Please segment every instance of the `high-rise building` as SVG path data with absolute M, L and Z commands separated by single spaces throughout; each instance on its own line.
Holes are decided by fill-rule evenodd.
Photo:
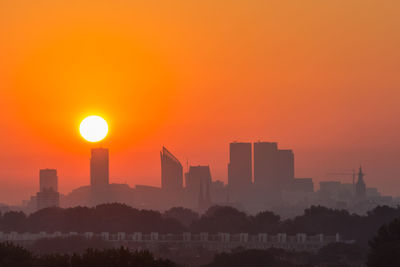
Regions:
M 204 211 L 205 207 L 210 205 L 211 201 L 210 192 L 210 185 L 212 181 L 211 174 L 209 166 L 203 166 L 200 165 L 196 166 L 190 166 L 188 171 L 185 175 L 185 201 L 184 205 L 190 208 L 198 208 L 202 207 L 200 212 Z
M 58 183 L 57 170 L 53 169 L 43 169 L 39 171 L 39 191 L 36 196 L 36 207 L 38 210 L 49 207 L 59 207 L 59 199 L 60 197 L 58 191 Z
M 170 192 L 176 192 L 181 190 L 183 186 L 183 168 L 181 164 L 177 158 L 170 152 L 164 147 L 160 153 L 161 161 L 161 186 L 163 190 Z
M 90 168 L 90 183 L 92 187 L 105 187 L 109 185 L 109 153 L 108 149 L 102 148 L 91 149 Z
M 228 166 L 228 181 L 229 191 L 231 196 L 234 201 L 238 200 L 244 197 L 247 193 L 252 184 L 252 150 L 251 143 L 242 143 L 234 142 L 230 144 L 230 160 Z
M 274 142 L 255 142 L 254 145 L 254 183 L 257 187 L 266 188 L 272 189 L 279 184 L 279 169 L 278 144 Z
M 211 179 L 211 174 L 209 166 L 207 165 L 203 166 L 199 165 L 197 166 L 190 166 L 189 169 L 188 173 L 186 173 L 186 182 L 185 180 L 187 190 L 197 196 L 198 196 L 200 186 L 204 187 L 211 183 L 212 177 Z
M 292 150 L 282 150 L 278 149 L 278 144 L 274 142 L 256 142 L 254 145 L 254 182 L 257 187 L 272 192 L 276 192 L 289 189 L 293 182 L 294 176 L 294 155 Z
M 290 185 L 293 181 L 294 177 L 294 155 L 292 150 L 278 150 L 278 172 L 279 176 L 278 177 L 280 186 L 282 190 L 287 190 Z
M 57 170 L 55 169 L 42 169 L 39 171 L 40 187 L 40 192 L 42 192 L 46 189 L 51 189 L 55 191 L 56 192 L 58 192 L 58 183 Z

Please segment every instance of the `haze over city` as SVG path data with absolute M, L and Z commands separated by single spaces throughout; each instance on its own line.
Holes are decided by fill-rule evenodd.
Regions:
M 54 266 L 77 267 L 383 267 L 400 266 L 400 129 L 399 125 L 400 101 L 400 0 L 205 0 L 201 1 L 111 0 L 0 0 L 0 267 L 35 267 Z
M 172 149 L 183 164 L 210 164 L 212 176 L 227 182 L 228 143 L 234 141 L 278 141 L 281 147 L 294 149 L 296 153 L 296 176 L 312 177 L 316 182 L 329 179 L 326 174 L 333 171 L 348 171 L 361 164 L 367 173 L 366 180 L 385 194 L 399 195 L 400 175 L 397 152 L 400 148 L 398 123 L 400 82 L 398 72 L 400 32 L 397 1 L 388 1 L 383 4 L 373 1 L 294 1 L 230 1 L 216 1 L 159 3 L 119 1 L 96 4 L 93 0 L 77 3 L 42 1 L 39 6 L 27 1 L 1 1 L 0 6 L 0 117 L 2 128 L 0 135 L 0 202 L 16 204 L 37 190 L 38 169 L 50 167 L 58 170 L 60 191 L 66 193 L 79 186 L 89 183 L 88 157 L 91 146 L 79 136 L 79 122 L 88 115 L 99 114 L 109 122 L 109 136 L 100 144 L 110 149 L 110 180 L 118 183 L 160 185 L 160 170 L 158 152 L 163 144 Z

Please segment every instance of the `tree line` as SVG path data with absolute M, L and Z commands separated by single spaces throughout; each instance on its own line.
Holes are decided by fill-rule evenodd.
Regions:
M 162 213 L 157 211 L 136 209 L 124 204 L 113 203 L 100 205 L 92 208 L 85 207 L 63 208 L 48 208 L 40 210 L 27 216 L 21 212 L 11 211 L 0 215 L 0 231 L 7 232 L 13 231 L 22 232 L 38 232 L 43 231 L 51 233 L 56 231 L 65 232 L 125 232 L 129 233 L 138 232 L 181 233 L 187 231 L 195 233 L 204 232 L 216 233 L 220 232 L 237 233 L 244 232 L 252 234 L 257 233 L 267 233 L 272 234 L 281 233 L 294 234 L 299 233 L 333 235 L 339 233 L 347 240 L 356 240 L 364 244 L 376 233 L 380 226 L 391 221 L 400 216 L 400 208 L 381 206 L 377 207 L 364 216 L 352 214 L 345 210 L 339 210 L 318 206 L 313 206 L 305 210 L 303 215 L 290 219 L 282 220 L 278 215 L 266 210 L 255 215 L 250 215 L 231 207 L 214 206 L 210 208 L 201 216 L 192 210 L 180 207 L 173 208 Z
M 357 242 L 352 244 L 340 243 L 332 243 L 314 253 L 287 251 L 273 248 L 266 250 L 245 250 L 238 248 L 230 253 L 222 253 L 215 256 L 212 262 L 208 263 L 203 267 L 268 266 L 286 267 L 331 266 L 344 267 L 365 266 L 370 267 L 393 266 L 400 266 L 400 223 L 399 208 L 379 207 L 371 211 L 365 216 L 360 216 L 341 211 L 318 207 L 312 207 L 306 210 L 304 214 L 291 220 L 280 220 L 279 216 L 269 212 L 262 212 L 254 216 L 247 215 L 230 207 L 212 207 L 204 215 L 200 216 L 192 211 L 181 208 L 174 208 L 163 213 L 153 212 L 152 218 L 162 221 L 175 221 L 170 225 L 177 225 L 184 230 L 191 229 L 195 231 L 207 226 L 212 231 L 217 230 L 223 225 L 231 230 L 239 231 L 248 227 L 267 227 L 272 231 L 281 231 L 284 227 L 297 226 L 287 230 L 294 231 L 337 231 L 345 225 L 348 232 L 352 231 L 354 236 L 361 233 L 365 235 L 364 239 L 369 239 L 368 243 Z M 51 266 L 69 267 L 98 266 L 102 267 L 115 266 L 155 266 L 178 266 L 172 262 L 155 257 L 148 252 L 133 252 L 123 248 L 117 249 L 111 248 L 110 244 L 101 240 L 89 240 L 79 237 L 71 237 L 66 239 L 61 238 L 41 240 L 37 241 L 29 250 L 9 243 L 0 243 L 0 266 L 44 267 Z M 90 209 L 94 214 L 96 209 L 106 210 L 121 209 L 116 214 L 130 210 L 138 211 L 125 205 L 115 204 L 109 204 Z M 79 208 L 71 209 L 47 209 L 37 212 L 41 214 L 47 214 L 46 220 L 50 218 L 52 213 L 55 218 L 67 210 L 81 210 Z M 15 211 L 0 216 L 1 228 L 10 223 L 10 215 L 15 216 Z M 24 219 L 19 222 L 21 228 L 34 214 L 28 216 L 18 213 Z M 377 230 L 369 233 L 365 231 L 379 225 L 382 221 L 386 221 Z M 166 250 L 161 258 L 170 258 Z M 112 217 L 107 220 L 110 222 L 117 217 Z M 144 212 L 147 216 L 149 211 L 139 211 Z M 156 222 L 152 226 L 162 223 Z M 217 225 L 211 226 L 212 222 Z
M 216 255 L 212 262 L 202 267 L 239 267 L 243 266 L 262 267 L 266 266 L 283 267 L 312 267 L 316 266 L 327 267 L 391 267 L 400 266 L 400 217 L 388 223 L 379 228 L 378 232 L 374 233 L 374 237 L 370 240 L 368 250 L 358 244 L 332 243 L 320 249 L 317 253 L 297 252 L 271 248 L 267 250 L 237 250 L 230 253 L 221 253 Z
M 116 266 L 121 267 L 173 267 L 177 265 L 168 260 L 160 259 L 155 259 L 152 254 L 146 251 L 140 251 L 132 252 L 125 248 L 100 250 L 96 249 L 87 249 L 83 254 L 58 254 L 60 253 L 51 254 L 37 255 L 22 247 L 8 243 L 0 243 L 0 267 L 55 267 L 110 267 Z

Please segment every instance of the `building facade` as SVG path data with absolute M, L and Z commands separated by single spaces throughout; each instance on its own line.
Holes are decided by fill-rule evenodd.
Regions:
M 91 150 L 90 167 L 90 185 L 93 187 L 103 187 L 109 185 L 109 150 L 104 148 L 96 148 Z
M 161 187 L 164 191 L 173 193 L 181 191 L 183 187 L 183 168 L 179 160 L 169 151 L 164 147 L 160 153 L 161 163 Z
M 229 150 L 228 176 L 228 180 L 229 194 L 233 201 L 238 201 L 246 197 L 251 187 L 252 183 L 252 143 L 242 143 L 234 142 L 230 143 Z
M 41 169 L 39 172 L 39 191 L 36 195 L 36 209 L 39 210 L 44 208 L 53 207 L 59 207 L 60 200 L 60 196 L 58 192 L 58 178 L 56 169 Z
M 40 191 L 44 191 L 46 189 L 51 189 L 55 191 L 56 192 L 58 192 L 58 181 L 57 170 L 55 169 L 42 169 L 39 171 L 40 187 Z

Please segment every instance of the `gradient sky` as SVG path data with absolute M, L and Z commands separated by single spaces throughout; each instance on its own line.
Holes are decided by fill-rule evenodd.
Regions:
M 79 136 L 78 125 L 85 116 L 95 114 L 103 116 L 109 123 L 110 133 L 101 145 L 110 149 L 110 180 L 117 183 L 160 185 L 159 151 L 163 144 L 180 159 L 185 167 L 187 159 L 192 164 L 210 164 L 213 178 L 226 181 L 229 141 L 279 141 L 280 147 L 295 149 L 297 177 L 312 177 L 316 181 L 334 179 L 327 172 L 350 171 L 361 164 L 365 167 L 367 186 L 377 186 L 385 194 L 400 195 L 400 121 L 400 0 L 371 1 L 367 0 L 309 1 L 208 0 L 200 1 L 136 1 L 120 0 L 54 1 L 0 0 L 0 202 L 17 203 L 38 191 L 39 168 L 57 168 L 61 193 L 67 193 L 79 186 L 89 184 L 89 158 L 91 145 Z M 350 182 L 351 177 L 342 176 L 340 180 Z

